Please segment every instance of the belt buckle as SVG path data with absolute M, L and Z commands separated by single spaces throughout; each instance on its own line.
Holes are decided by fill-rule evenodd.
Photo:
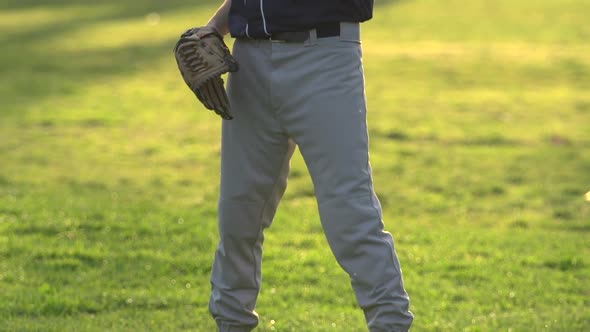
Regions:
M 305 30 L 306 31 L 283 32 L 278 33 L 271 35 L 269 39 L 271 42 L 286 43 L 303 43 L 310 39 L 310 34 L 309 30 Z
M 271 35 L 268 40 L 272 43 L 283 43 L 287 42 L 285 40 L 277 39 L 276 39 Z

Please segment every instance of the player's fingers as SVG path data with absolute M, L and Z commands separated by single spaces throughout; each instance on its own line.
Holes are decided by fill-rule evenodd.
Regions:
M 196 95 L 199 100 L 207 109 L 212 110 L 214 107 L 212 103 L 211 104 L 211 99 L 208 95 L 206 91 L 203 86 L 200 87 L 194 90 L 195 95 Z
M 220 109 L 220 105 L 217 97 L 214 85 L 213 80 L 208 80 L 204 85 L 204 89 L 212 105 L 214 110 L 216 110 L 216 111 Z
M 229 114 L 230 111 L 229 102 L 225 88 L 223 79 L 219 78 L 213 82 L 213 86 L 215 90 L 215 94 L 219 104 L 223 110 L 224 112 Z
M 211 101 L 217 114 L 219 114 L 222 118 L 226 119 L 230 119 L 232 118 L 229 112 L 229 104 L 226 92 L 224 86 L 223 81 L 220 76 L 209 80 L 206 85 L 207 87 L 207 92 L 211 99 Z

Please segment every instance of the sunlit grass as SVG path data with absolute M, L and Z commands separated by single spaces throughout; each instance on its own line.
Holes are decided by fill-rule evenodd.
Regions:
M 588 238 L 590 211 L 587 195 L 590 185 L 590 79 L 588 3 L 584 1 L 421 1 L 378 2 L 374 20 L 363 26 L 372 162 L 376 189 L 383 206 L 386 226 L 395 236 L 416 321 L 415 331 L 585 331 L 590 325 L 589 297 L 590 269 Z M 213 331 L 214 325 L 207 312 L 210 268 L 217 239 L 216 213 L 220 151 L 220 119 L 202 108 L 180 78 L 170 50 L 180 32 L 207 19 L 218 2 L 103 1 L 82 6 L 67 2 L 7 1 L 0 5 L 0 40 L 7 45 L 0 57 L 0 331 Z M 261 317 L 259 331 L 364 331 L 365 326 L 347 278 L 330 253 L 319 222 L 313 188 L 301 156 L 294 155 L 288 190 L 265 242 L 264 281 L 258 307 Z

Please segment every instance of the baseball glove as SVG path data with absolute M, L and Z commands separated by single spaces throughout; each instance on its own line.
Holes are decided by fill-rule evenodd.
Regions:
M 227 95 L 224 86 L 224 82 L 220 75 L 230 72 L 234 72 L 238 70 L 238 64 L 231 55 L 230 51 L 224 42 L 222 37 L 213 27 L 207 27 L 192 28 L 183 33 L 174 48 L 175 57 L 181 74 L 185 82 L 197 97 L 202 104 L 208 109 L 214 111 L 224 119 L 232 119 L 231 111 Z

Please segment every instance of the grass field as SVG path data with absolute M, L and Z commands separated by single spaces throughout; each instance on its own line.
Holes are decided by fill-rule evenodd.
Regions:
M 377 1 L 374 19 L 363 26 L 372 162 L 376 189 L 384 208 L 386 228 L 394 234 L 416 320 L 412 331 L 590 331 L 590 203 L 583 198 L 590 185 L 590 2 L 583 0 Z M 220 1 L 105 0 L 96 2 L 0 0 L 0 331 L 214 331 L 214 324 L 207 312 L 210 268 L 217 239 L 216 216 L 220 145 L 220 119 L 202 109 L 181 80 L 170 52 L 178 34 L 188 27 L 204 23 Z M 257 331 L 366 331 L 363 315 L 357 306 L 347 277 L 332 257 L 321 229 L 311 183 L 301 157 L 295 154 L 288 190 L 265 242 L 264 282 L 258 305 L 261 321 Z

